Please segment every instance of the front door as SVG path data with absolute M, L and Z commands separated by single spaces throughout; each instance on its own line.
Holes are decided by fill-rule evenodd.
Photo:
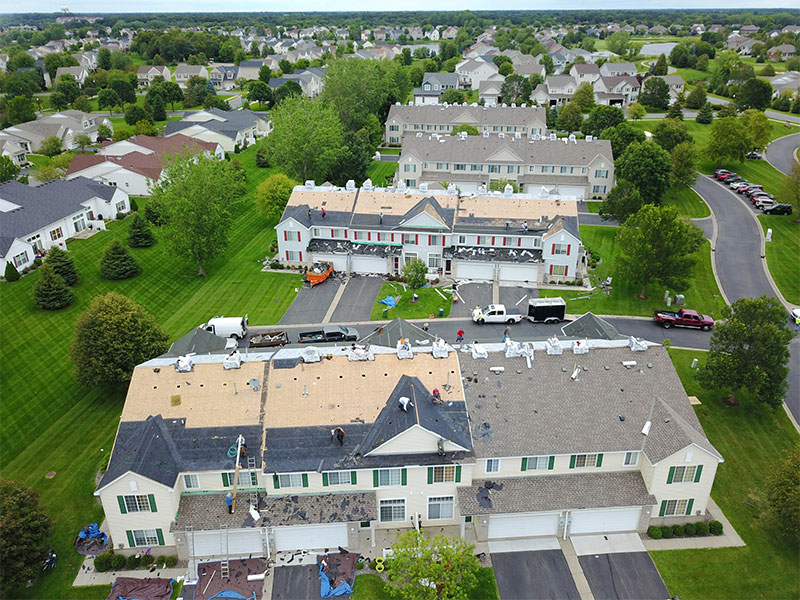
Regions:
M 75 233 L 78 233 L 86 229 L 86 225 L 85 220 L 83 216 L 81 216 L 81 217 L 73 221 L 73 225 L 75 230 Z
M 448 275 L 451 274 L 451 263 L 452 263 L 451 259 L 445 259 L 445 261 L 444 274 Z

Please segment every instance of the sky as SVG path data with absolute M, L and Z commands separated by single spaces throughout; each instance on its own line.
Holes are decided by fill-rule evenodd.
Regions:
M 372 0 L 339 0 L 335 3 L 328 0 L 274 0 L 263 2 L 254 2 L 250 0 L 123 0 L 118 3 L 110 3 L 106 0 L 64 0 L 60 2 L 51 0 L 0 0 L 0 13 L 41 12 L 58 12 L 62 5 L 67 5 L 73 14 L 105 12 L 161 12 L 167 9 L 171 12 L 245 12 L 254 11 L 275 12 L 331 11 L 370 11 L 396 8 L 385 4 L 377 4 Z M 438 0 L 434 8 L 429 0 L 406 0 L 402 4 L 403 10 L 503 10 L 602 9 L 623 9 L 742 8 L 800 8 L 800 0 L 658 0 L 550 0 L 540 0 L 534 3 L 529 0 L 499 0 L 490 3 L 471 0 Z

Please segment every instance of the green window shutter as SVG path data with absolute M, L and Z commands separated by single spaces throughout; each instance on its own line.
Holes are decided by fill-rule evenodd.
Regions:
M 434 475 L 433 467 L 428 467 L 427 470 L 427 482 L 428 484 L 432 484 Z
M 223 472 L 221 475 L 222 477 L 223 487 L 228 487 L 229 485 L 228 475 L 227 472 Z
M 303 473 L 302 476 L 302 487 L 307 488 L 309 484 L 308 483 L 308 475 L 307 473 Z
M 117 496 L 118 501 L 121 513 L 122 514 L 127 514 L 127 511 L 125 503 L 124 496 L 119 495 L 121 496 Z
M 667 501 L 665 499 L 661 504 L 659 514 L 662 518 L 665 514 L 667 505 Z
M 126 530 L 127 539 L 128 541 L 129 547 L 134 548 L 135 546 L 135 541 L 133 536 L 133 532 L 130 530 Z
M 527 470 L 527 457 L 523 457 L 521 460 L 521 471 L 523 471 L 523 472 Z
M 555 456 L 550 455 L 548 465 L 548 470 L 553 470 L 554 468 L 554 466 Z
M 687 504 L 686 515 L 691 517 L 693 505 L 694 500 L 693 499 L 689 499 Z
M 322 475 L 322 483 L 323 487 L 327 487 L 328 485 L 328 473 L 323 472 Z
M 254 487 L 258 485 L 258 477 L 256 472 L 252 471 L 250 474 L 251 484 Z
M 571 455 L 570 459 L 570 463 L 569 467 L 570 469 L 574 469 L 575 468 L 576 460 L 576 455 Z
M 154 513 L 157 512 L 157 508 L 154 496 L 153 494 L 148 494 L 148 499 L 149 503 L 150 511 Z
M 156 529 L 156 532 L 159 546 L 164 546 L 164 541 L 163 534 L 161 529 Z
M 357 485 L 358 481 L 357 480 L 357 471 L 353 470 L 355 471 L 351 471 L 351 484 L 353 485 Z
M 460 484 L 461 480 L 461 469 L 462 469 L 461 465 L 456 465 L 455 474 L 455 482 Z
M 274 474 L 273 477 L 273 481 L 274 489 L 280 489 L 280 482 L 278 474 Z
M 379 472 L 377 469 L 373 470 L 373 483 L 374 487 L 379 487 Z
M 604 454 L 600 453 L 597 455 L 597 459 L 596 466 L 598 468 L 602 466 L 603 459 L 603 455 Z
M 406 486 L 407 484 L 407 469 L 403 468 L 401 472 L 401 485 Z
M 670 467 L 667 479 L 667 484 L 672 484 L 674 476 L 675 467 L 673 466 L 674 467 Z
M 703 465 L 698 465 L 696 471 L 694 481 L 696 483 L 700 482 Z

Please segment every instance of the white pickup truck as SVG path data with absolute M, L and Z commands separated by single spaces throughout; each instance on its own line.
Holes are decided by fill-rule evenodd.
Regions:
M 472 316 L 472 320 L 479 325 L 486 323 L 504 323 L 511 324 L 518 323 L 522 320 L 523 316 L 518 309 L 505 308 L 507 306 L 500 304 L 493 304 L 483 307 L 476 307 L 473 311 Z

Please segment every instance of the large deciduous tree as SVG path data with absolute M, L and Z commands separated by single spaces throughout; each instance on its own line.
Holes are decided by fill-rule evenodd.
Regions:
M 625 179 L 637 187 L 642 197 L 644 203 L 659 204 L 664 193 L 669 187 L 671 167 L 670 154 L 654 142 L 632 142 L 623 154 L 615 162 L 616 174 L 617 178 Z
M 581 125 L 580 129 L 585 135 L 600 136 L 603 131 L 609 128 L 617 126 L 625 121 L 625 115 L 622 109 L 616 106 L 600 105 L 593 108 L 588 116 Z
M 562 107 L 558 112 L 558 116 L 556 122 L 556 129 L 567 131 L 569 133 L 580 130 L 583 120 L 582 112 L 580 106 L 576 103 L 571 101 L 567 105 Z
M 692 139 L 688 132 L 687 126 L 681 121 L 671 118 L 667 118 L 660 121 L 653 130 L 653 140 L 667 152 L 671 152 L 674 147 L 683 142 L 691 142 Z
M 16 179 L 20 172 L 20 167 L 15 164 L 9 157 L 4 155 L 0 157 L 0 183 L 11 180 Z
M 800 163 L 794 161 L 790 174 L 784 178 L 782 186 L 778 189 L 777 199 L 782 203 L 791 204 L 793 208 L 798 214 L 794 222 L 800 222 Z
M 427 267 L 421 259 L 416 258 L 404 264 L 403 271 L 403 277 L 405 282 L 413 289 L 417 289 L 422 287 L 426 283 Z
M 591 83 L 584 81 L 578 87 L 572 96 L 571 101 L 577 103 L 580 107 L 582 111 L 589 111 L 595 106 L 594 89 Z
M 164 169 L 164 177 L 153 187 L 151 200 L 165 220 L 164 237 L 175 255 L 198 265 L 198 275 L 205 276 L 205 264 L 226 248 L 234 211 L 244 193 L 243 175 L 228 161 L 220 161 L 213 157 L 186 153 L 169 158 Z
M 754 148 L 759 149 L 763 149 L 769 144 L 772 128 L 768 118 L 763 111 L 753 109 L 748 109 L 741 114 L 740 118 L 744 123 L 747 129 Z
M 643 206 L 643 200 L 636 186 L 623 179 L 618 179 L 616 184 L 603 201 L 600 210 L 600 215 L 603 220 L 615 220 L 622 224 L 626 222 L 629 217 L 637 212 Z
M 669 104 L 669 86 L 662 78 L 653 76 L 647 79 L 644 83 L 638 99 L 641 104 L 655 109 L 666 110 Z
M 672 166 L 671 178 L 673 189 L 673 198 L 677 197 L 677 192 L 680 187 L 689 187 L 697 181 L 697 173 L 695 169 L 697 158 L 696 149 L 693 143 L 689 142 L 681 142 L 672 149 L 670 155 Z
M 737 105 L 740 109 L 747 108 L 763 110 L 769 107 L 771 102 L 773 90 L 771 83 L 765 80 L 753 77 L 744 82 L 741 87 L 739 92 L 735 99 Z
M 787 452 L 785 457 L 777 464 L 770 478 L 768 490 L 768 500 L 773 512 L 778 519 L 782 530 L 795 539 L 800 538 L 800 444 L 797 444 Z
M 707 389 L 719 389 L 729 392 L 734 403 L 739 390 L 748 390 L 755 400 L 776 407 L 782 405 L 787 385 L 789 347 L 793 334 L 787 327 L 787 316 L 785 308 L 776 298 L 763 296 L 759 298 L 740 298 L 729 308 L 725 306 L 726 320 L 717 323 L 711 339 L 710 350 L 705 367 L 696 374 L 701 382 Z
M 734 116 L 728 116 L 716 119 L 712 124 L 710 136 L 706 149 L 706 155 L 718 165 L 724 164 L 730 161 L 742 162 L 748 152 L 752 149 L 753 145 L 749 130 L 742 120 Z
M 686 107 L 690 109 L 701 109 L 707 100 L 707 96 L 703 82 L 698 82 L 686 98 L 685 103 Z
M 159 327 L 152 316 L 139 305 L 125 296 L 114 292 L 96 296 L 89 306 L 79 317 L 75 326 L 75 334 L 69 351 L 77 380 L 84 385 L 98 387 L 111 387 L 126 384 L 130 379 L 135 366 L 165 352 L 169 348 L 168 337 Z
M 602 139 L 609 140 L 611 143 L 613 155 L 615 159 L 620 157 L 625 151 L 629 145 L 635 142 L 643 142 L 647 140 L 644 131 L 626 122 L 623 122 L 613 127 L 609 127 L 601 132 L 600 137 Z
M 259 184 L 256 190 L 254 199 L 259 213 L 270 219 L 278 219 L 283 212 L 294 187 L 299 183 L 291 179 L 282 173 L 278 173 L 269 177 Z
M 646 204 L 636 214 L 629 218 L 621 228 L 616 238 L 621 251 L 618 261 L 617 275 L 627 279 L 641 286 L 638 298 L 647 299 L 646 288 L 649 283 L 657 283 L 679 291 L 688 287 L 692 271 L 696 261 L 694 254 L 702 244 L 703 236 L 702 231 L 690 222 L 680 218 L 676 208 L 669 206 L 664 207 Z

